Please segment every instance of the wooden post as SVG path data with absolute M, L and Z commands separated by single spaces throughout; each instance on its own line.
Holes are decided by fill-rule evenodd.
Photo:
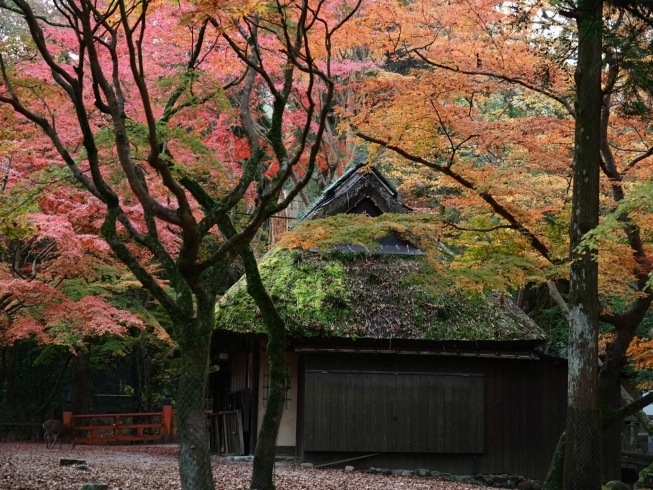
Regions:
M 72 411 L 64 411 L 63 414 L 63 424 L 68 427 L 71 428 L 73 427 L 73 415 Z
M 172 437 L 172 432 L 171 428 L 172 426 L 172 409 L 171 402 L 170 398 L 166 397 L 163 402 L 162 423 L 162 432 L 163 437 Z

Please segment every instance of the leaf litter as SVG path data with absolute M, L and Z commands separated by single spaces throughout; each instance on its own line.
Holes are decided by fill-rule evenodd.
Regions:
M 67 447 L 48 450 L 42 444 L 28 443 L 0 443 L 0 490 L 78 490 L 86 483 L 107 483 L 109 490 L 180 490 L 177 456 L 177 447 L 172 445 L 128 446 L 77 446 L 74 451 Z M 300 468 L 296 463 L 280 462 L 275 468 L 275 483 L 278 490 L 477 490 L 478 487 L 432 478 L 371 474 L 358 471 L 349 472 L 339 469 Z M 252 462 L 228 462 L 224 457 L 212 456 L 212 466 L 216 490 L 244 490 L 248 489 L 252 468 Z M 87 460 L 88 471 L 81 471 L 70 466 L 59 466 L 60 458 L 71 458 Z

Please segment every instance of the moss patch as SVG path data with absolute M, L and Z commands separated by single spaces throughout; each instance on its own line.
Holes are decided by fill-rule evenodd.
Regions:
M 262 279 L 286 324 L 288 335 L 292 337 L 310 337 L 315 336 L 361 338 L 393 338 L 443 340 L 526 340 L 545 339 L 545 333 L 508 299 L 503 301 L 497 296 L 460 290 L 444 279 L 421 257 L 407 257 L 367 254 L 335 254 L 323 255 L 280 248 L 273 251 L 259 264 Z M 220 301 L 216 313 L 216 327 L 242 333 L 266 333 L 260 313 L 247 293 L 245 278 L 241 278 Z

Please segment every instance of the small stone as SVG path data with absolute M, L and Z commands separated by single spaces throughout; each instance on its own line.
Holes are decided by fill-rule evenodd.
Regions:
M 390 475 L 392 474 L 392 470 L 388 469 L 383 469 L 379 471 L 384 475 Z
M 400 474 L 403 476 L 411 476 L 415 473 L 413 471 L 409 470 L 405 470 Z
M 494 482 L 497 483 L 502 484 L 506 482 L 507 481 L 507 477 L 503 475 L 495 475 L 494 478 Z
M 392 470 L 392 474 L 400 475 L 404 472 L 403 471 L 402 469 L 394 469 L 396 470 Z
M 502 486 L 503 484 L 499 482 L 495 481 L 492 483 L 492 487 L 497 488 L 502 488 Z
M 305 468 L 309 468 L 313 467 L 313 463 L 308 462 L 304 462 L 303 464 L 302 462 L 300 466 Z
M 628 485 L 620 481 L 611 481 L 605 484 L 606 487 L 611 490 L 629 490 L 630 488 Z
M 486 475 L 484 478 L 485 482 L 489 484 L 495 483 L 494 482 L 494 477 L 491 475 Z
M 488 484 L 484 479 L 480 478 L 476 478 L 470 483 L 479 486 L 488 486 Z
M 249 461 L 253 461 L 254 456 L 248 455 L 246 456 L 234 456 L 230 457 L 233 458 L 232 461 L 240 462 Z
M 517 486 L 515 481 L 511 479 L 510 479 L 504 484 L 504 488 L 513 489 L 515 489 Z
M 430 476 L 430 474 L 429 470 L 425 469 L 418 469 L 416 472 L 418 476 L 422 477 L 426 477 Z
M 531 484 L 530 482 L 522 481 L 516 485 L 519 490 L 528 490 L 531 488 Z
M 74 465 L 73 468 L 79 470 L 88 471 L 91 469 L 85 464 L 77 464 L 79 465 Z
M 67 459 L 63 458 L 61 459 L 60 460 L 60 466 L 66 466 L 82 464 L 86 464 L 86 460 L 71 459 Z
M 532 490 L 542 490 L 542 484 L 539 482 L 532 482 Z
M 344 470 L 347 471 L 352 471 L 354 470 L 354 466 L 345 466 Z
M 438 471 L 434 470 L 433 469 L 430 473 L 431 476 L 433 477 L 437 477 L 442 475 L 442 473 Z

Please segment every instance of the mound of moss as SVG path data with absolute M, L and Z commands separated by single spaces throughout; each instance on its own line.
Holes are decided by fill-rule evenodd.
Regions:
M 455 288 L 450 281 L 442 279 L 423 257 L 406 257 L 390 255 L 332 253 L 325 255 L 304 251 L 296 251 L 280 248 L 270 252 L 259 265 L 262 279 L 286 324 L 288 335 L 292 337 L 308 337 L 391 338 L 441 340 L 545 340 L 546 334 L 508 298 L 465 291 Z M 260 312 L 246 291 L 246 284 L 244 276 L 231 288 L 219 302 L 216 313 L 216 328 L 243 333 L 266 333 Z

